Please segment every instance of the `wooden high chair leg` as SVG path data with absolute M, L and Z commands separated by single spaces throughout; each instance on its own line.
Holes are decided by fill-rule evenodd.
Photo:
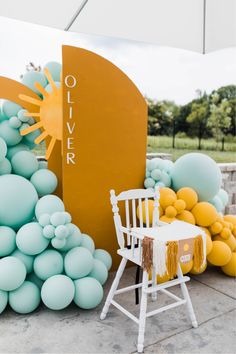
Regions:
M 147 299 L 147 294 L 146 290 L 148 287 L 148 273 L 145 271 L 143 271 L 142 284 L 142 294 L 140 307 L 139 326 L 139 331 L 138 338 L 137 349 L 138 353 L 142 353 L 143 351 L 144 344 L 144 340 L 146 321 Z
M 100 316 L 100 319 L 103 320 L 105 319 L 110 306 L 112 300 L 117 289 L 119 285 L 120 280 L 122 276 L 127 263 L 127 259 L 123 258 L 122 259 L 118 269 L 116 273 L 116 275 L 109 292 L 104 306 Z
M 197 319 L 196 318 L 192 304 L 192 303 L 187 287 L 185 282 L 184 282 L 180 284 L 181 288 L 181 291 L 183 296 L 186 301 L 187 311 L 191 321 L 193 327 L 196 328 L 198 327 Z M 179 279 L 183 278 L 183 274 L 179 263 L 178 265 L 178 274 L 177 274 Z

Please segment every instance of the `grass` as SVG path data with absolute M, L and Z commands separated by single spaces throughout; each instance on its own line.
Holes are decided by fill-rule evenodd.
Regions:
M 195 151 L 199 152 L 198 147 L 198 139 L 182 138 L 176 138 L 176 147 L 174 150 L 172 147 L 172 138 L 167 136 L 160 136 L 156 137 L 150 136 L 148 138 L 148 143 L 147 152 L 168 153 L 172 155 L 172 160 L 174 161 L 186 153 Z M 232 162 L 236 162 L 236 142 L 225 142 L 225 151 L 220 151 L 221 147 L 221 144 L 217 144 L 213 139 L 204 140 L 202 142 L 202 148 L 201 152 L 206 154 L 213 158 L 216 162 L 221 163 Z M 34 150 L 35 154 L 38 156 L 45 156 L 45 144 L 39 144 Z
M 225 151 L 220 151 L 221 147 L 221 143 L 217 144 L 215 140 L 211 139 L 202 139 L 202 149 L 198 151 L 198 139 L 184 138 L 176 138 L 175 143 L 176 148 L 174 150 L 172 147 L 172 138 L 167 136 L 160 136 L 156 137 L 150 136 L 148 138 L 148 143 L 147 152 L 168 153 L 172 155 L 172 160 L 174 161 L 184 154 L 191 152 L 199 152 L 204 153 L 213 158 L 216 162 L 220 163 L 227 162 L 236 162 L 236 142 L 225 142 Z

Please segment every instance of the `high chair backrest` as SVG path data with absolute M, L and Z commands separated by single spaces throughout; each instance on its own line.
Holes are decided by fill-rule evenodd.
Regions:
M 135 189 L 122 192 L 118 195 L 116 195 L 114 190 L 110 190 L 110 199 L 112 207 L 114 221 L 118 243 L 121 248 L 130 247 L 132 241 L 130 235 L 130 231 L 132 227 L 154 227 L 158 225 L 159 219 L 159 201 L 160 195 L 158 186 L 153 189 Z M 124 221 L 122 219 L 118 205 L 122 203 L 124 204 Z M 149 202 L 151 199 L 153 202 L 153 212 L 151 216 Z M 139 217 L 137 217 L 137 209 L 139 209 Z

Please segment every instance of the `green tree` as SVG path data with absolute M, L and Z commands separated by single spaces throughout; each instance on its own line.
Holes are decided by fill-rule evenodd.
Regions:
M 210 115 L 208 120 L 207 123 L 208 128 L 210 128 L 213 136 L 214 136 L 217 142 L 221 140 L 224 136 L 231 124 L 231 116 L 230 118 L 231 109 L 229 101 L 226 100 L 228 99 L 224 99 L 220 102 L 219 103 L 219 98 L 218 96 L 214 94 L 212 98 L 212 102 L 213 102 L 210 106 Z

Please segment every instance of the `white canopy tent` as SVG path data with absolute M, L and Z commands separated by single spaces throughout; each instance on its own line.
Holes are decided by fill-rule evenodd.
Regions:
M 30 0 L 8 0 L 0 2 L 0 16 L 12 18 L 19 20 L 56 28 L 63 30 L 91 34 L 115 37 L 128 39 L 157 44 L 157 45 L 181 48 L 205 54 L 212 51 L 229 47 L 236 46 L 236 0 L 68 0 L 42 0 L 38 2 Z

